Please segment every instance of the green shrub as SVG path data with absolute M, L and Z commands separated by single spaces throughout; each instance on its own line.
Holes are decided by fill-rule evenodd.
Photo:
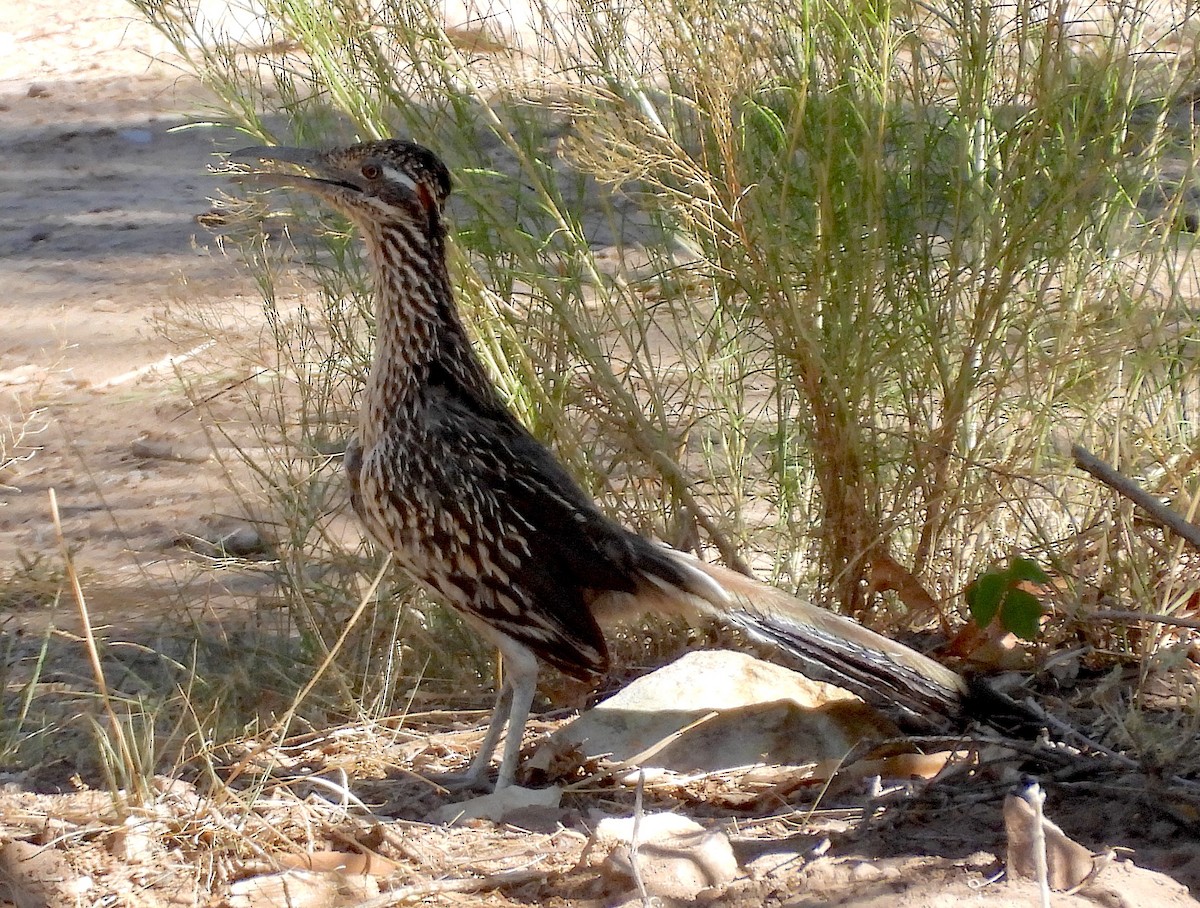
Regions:
M 880 599 L 870 581 L 881 564 L 907 572 L 951 612 L 969 580 L 1010 551 L 1031 551 L 1079 579 L 1131 582 L 1112 561 L 1081 558 L 1098 533 L 1107 552 L 1116 538 L 1097 490 L 1069 473 L 1068 442 L 1127 452 L 1126 467 L 1174 462 L 1194 446 L 1196 320 L 1182 289 L 1194 280 L 1191 238 L 1176 231 L 1194 181 L 1189 56 L 1162 52 L 1196 33 L 1190 18 L 1155 33 L 1142 10 L 1123 7 L 1093 27 L 1047 7 L 817 0 L 638 0 L 534 9 L 536 38 L 517 51 L 483 26 L 446 31 L 438 10 L 417 0 L 391 0 L 368 7 L 349 0 L 268 0 L 273 46 L 247 52 L 195 29 L 186 0 L 136 0 L 220 98 L 213 117 L 257 141 L 323 145 L 396 134 L 415 137 L 445 157 L 455 173 L 453 273 L 480 351 L 513 407 L 617 518 L 678 545 L 697 547 L 860 615 L 885 604 L 901 619 L 912 598 Z M 336 455 L 346 443 L 368 354 L 371 312 L 363 274 L 342 221 L 305 208 L 290 236 L 321 301 L 286 315 L 274 303 L 275 252 L 264 252 L 254 218 L 231 232 L 263 279 L 272 340 L 258 387 L 260 511 L 278 524 L 287 594 L 326 645 L 371 573 L 358 538 L 328 531 L 345 502 Z M 433 610 L 403 620 L 405 670 L 454 674 L 451 646 L 421 648 L 421 635 L 452 632 Z M 1196 475 L 1191 463 L 1163 492 L 1182 493 Z M 380 663 L 358 662 L 366 688 Z

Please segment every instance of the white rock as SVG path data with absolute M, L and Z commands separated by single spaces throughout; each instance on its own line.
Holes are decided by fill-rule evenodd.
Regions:
M 634 883 L 634 864 L 648 895 L 689 901 L 703 890 L 730 882 L 739 874 L 739 867 L 728 838 L 720 831 L 709 831 L 686 817 L 668 813 L 645 814 L 636 823 L 636 845 L 634 841 L 635 818 L 631 817 L 609 818 L 600 821 L 585 852 L 594 864 L 599 860 L 601 870 L 614 888 L 623 890 Z
M 800 764 L 841 757 L 862 738 L 886 738 L 896 733 L 890 722 L 845 691 L 742 653 L 726 651 L 702 651 L 685 654 L 681 659 L 638 680 L 556 732 L 544 747 L 555 753 L 575 747 L 589 758 L 605 756 L 617 761 L 684 772 L 718 770 L 761 763 Z M 671 737 L 694 723 L 699 723 L 672 742 Z

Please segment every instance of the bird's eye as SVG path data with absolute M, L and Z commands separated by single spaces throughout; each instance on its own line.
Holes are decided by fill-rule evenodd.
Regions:
M 361 173 L 364 178 L 370 180 L 375 180 L 379 178 L 381 174 L 381 168 L 377 164 L 368 162 L 361 167 Z

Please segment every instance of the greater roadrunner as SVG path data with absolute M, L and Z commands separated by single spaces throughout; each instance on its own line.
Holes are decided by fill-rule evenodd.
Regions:
M 960 676 L 919 653 L 845 619 L 725 568 L 706 563 L 629 531 L 604 516 L 553 456 L 509 412 L 473 351 L 456 307 L 446 264 L 445 204 L 451 190 L 450 173 L 436 154 L 414 143 L 388 140 L 324 151 L 260 146 L 235 152 L 230 161 L 251 167 L 259 185 L 306 190 L 349 218 L 364 235 L 376 286 L 376 342 L 356 439 L 344 454 L 353 505 L 367 530 L 413 578 L 458 611 L 500 651 L 505 670 L 492 720 L 464 781 L 476 785 L 485 778 L 505 724 L 508 728 L 496 788 L 512 785 L 536 683 L 539 658 L 578 679 L 594 680 L 607 670 L 608 656 L 600 623 L 624 616 L 680 611 L 713 614 L 798 656 L 814 674 L 917 715 L 954 713 L 967 690 Z

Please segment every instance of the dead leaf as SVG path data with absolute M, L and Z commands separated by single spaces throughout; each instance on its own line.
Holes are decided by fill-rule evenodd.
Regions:
M 286 869 L 295 869 L 326 873 L 337 872 L 348 875 L 369 875 L 379 877 L 389 876 L 398 869 L 399 865 L 378 854 L 367 852 L 350 852 L 327 850 L 314 852 L 280 856 L 276 859 L 279 865 Z
M 1050 888 L 1059 891 L 1071 890 L 1079 886 L 1094 872 L 1095 860 L 1090 850 L 1072 840 L 1054 823 L 1043 817 L 1047 869 Z M 1037 877 L 1037 857 L 1035 848 L 1036 814 L 1034 807 L 1021 794 L 1010 794 L 1004 801 L 1003 813 L 1008 841 L 1007 866 L 1009 875 L 1033 879 Z
M 380 890 L 372 876 L 290 870 L 280 873 L 261 875 L 238 881 L 231 885 L 227 903 L 230 908 L 337 908 L 358 904 L 364 900 L 378 896 Z

